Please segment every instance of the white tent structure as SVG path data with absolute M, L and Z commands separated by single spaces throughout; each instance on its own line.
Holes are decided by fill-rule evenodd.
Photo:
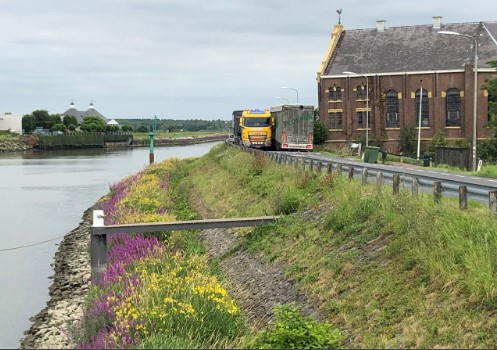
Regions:
M 118 126 L 120 124 L 114 119 L 110 120 L 108 123 L 107 121 L 107 125 L 114 125 Z

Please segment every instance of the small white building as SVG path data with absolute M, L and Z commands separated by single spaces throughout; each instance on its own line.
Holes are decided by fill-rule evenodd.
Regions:
M 22 134 L 22 115 L 14 115 L 10 113 L 3 113 L 5 114 L 0 114 L 0 131 L 6 131 L 10 130 L 10 131 Z

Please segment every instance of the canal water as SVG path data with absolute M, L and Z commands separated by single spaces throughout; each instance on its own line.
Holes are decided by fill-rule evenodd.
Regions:
M 64 234 L 77 227 L 84 211 L 109 191 L 110 185 L 127 176 L 142 170 L 149 163 L 149 148 L 144 148 L 114 150 L 98 149 L 0 153 L 0 336 L 0 348 L 18 348 L 24 331 L 31 326 L 29 319 L 45 307 L 49 298 L 48 291 L 51 281 L 53 257 Z M 155 162 L 173 157 L 182 158 L 203 156 L 215 143 L 155 148 Z M 47 240 L 51 241 L 36 245 Z

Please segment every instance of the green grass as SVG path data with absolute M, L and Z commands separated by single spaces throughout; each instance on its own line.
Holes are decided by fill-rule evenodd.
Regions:
M 11 140 L 17 140 L 20 138 L 19 135 L 20 134 L 13 133 L 9 131 L 0 131 L 0 141 Z
M 342 329 L 347 334 L 346 347 L 497 347 L 497 256 L 497 222 L 482 205 L 470 202 L 468 210 L 460 211 L 456 200 L 445 198 L 437 205 L 429 194 L 419 194 L 416 199 L 404 191 L 396 195 L 387 187 L 378 192 L 374 185 L 361 186 L 358 181 L 349 181 L 345 176 L 313 174 L 268 161 L 220 144 L 205 156 L 191 163 L 188 168 L 190 192 L 208 206 L 213 217 L 236 217 L 281 214 L 285 216 L 277 222 L 245 231 L 243 246 L 270 262 L 277 262 L 285 267 L 285 274 L 297 283 L 301 290 L 317 299 L 331 324 Z
M 226 132 L 218 131 L 204 131 L 192 132 L 188 131 L 182 132 L 165 132 L 159 131 L 155 133 L 155 138 L 178 138 L 200 136 L 204 136 L 218 134 L 227 134 Z M 136 140 L 149 140 L 149 136 L 148 133 L 133 132 L 133 138 Z

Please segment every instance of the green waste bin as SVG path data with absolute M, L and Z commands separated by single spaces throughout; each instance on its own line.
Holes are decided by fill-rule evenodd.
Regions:
M 364 162 L 369 163 L 377 163 L 377 161 L 378 155 L 381 150 L 381 148 L 379 147 L 371 146 L 367 146 L 365 147 L 364 158 Z
M 424 167 L 428 167 L 430 166 L 431 158 L 429 155 L 424 155 L 423 160 L 423 165 Z

